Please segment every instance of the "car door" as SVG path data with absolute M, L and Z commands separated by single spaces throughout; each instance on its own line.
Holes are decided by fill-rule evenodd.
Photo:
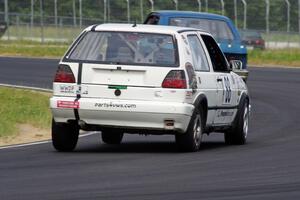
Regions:
M 215 107 L 217 104 L 217 86 L 215 80 L 214 74 L 212 73 L 211 72 L 211 68 L 208 60 L 207 53 L 203 47 L 203 42 L 197 33 L 198 32 L 189 32 L 184 34 L 185 37 L 187 41 L 188 42 L 185 43 L 189 45 L 190 53 L 192 57 L 192 66 L 195 72 L 196 77 L 197 81 L 197 95 L 201 95 L 202 94 L 206 96 L 208 103 L 208 107 Z M 207 121 L 207 125 L 211 125 L 215 116 L 215 110 L 208 110 Z
M 236 82 L 230 72 L 227 60 L 215 41 L 210 35 L 201 35 L 204 42 L 210 57 L 213 69 L 214 79 L 216 83 L 217 87 L 217 94 L 216 107 L 214 108 L 216 112 L 213 124 L 217 125 L 224 124 L 230 124 L 234 119 L 237 109 L 237 86 Z

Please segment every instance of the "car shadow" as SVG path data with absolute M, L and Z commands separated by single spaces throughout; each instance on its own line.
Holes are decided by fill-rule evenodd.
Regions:
M 122 143 L 118 145 L 111 145 L 100 143 L 102 144 L 97 145 L 93 145 L 76 148 L 74 152 L 79 153 L 181 153 L 178 148 L 175 142 L 157 142 L 159 141 L 151 142 L 144 142 L 138 141 L 140 142 L 128 142 Z M 211 150 L 216 149 L 229 147 L 223 142 L 214 141 L 210 141 L 208 142 L 203 142 L 201 148 L 198 152 L 202 152 Z

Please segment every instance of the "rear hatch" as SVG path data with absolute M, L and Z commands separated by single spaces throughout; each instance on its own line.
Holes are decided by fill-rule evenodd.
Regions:
M 97 98 L 122 99 L 126 99 L 147 100 L 153 99 L 155 91 L 158 91 L 164 79 L 170 70 L 170 68 L 162 67 L 141 67 L 126 65 L 127 66 L 119 65 L 87 64 L 83 64 L 82 75 L 82 81 L 81 85 L 82 87 L 82 97 Z M 115 91 L 120 90 L 120 94 Z

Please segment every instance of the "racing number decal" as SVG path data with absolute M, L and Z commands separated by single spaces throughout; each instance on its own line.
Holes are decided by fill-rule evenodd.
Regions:
M 231 100 L 231 88 L 230 81 L 228 77 L 229 76 L 224 76 L 223 79 L 223 104 L 230 104 Z

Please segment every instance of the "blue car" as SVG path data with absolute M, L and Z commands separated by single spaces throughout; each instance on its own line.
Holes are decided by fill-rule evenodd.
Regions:
M 221 15 L 206 13 L 186 11 L 156 11 L 151 13 L 150 13 L 144 23 L 144 24 L 163 25 L 177 26 L 198 28 L 199 29 L 205 30 L 211 33 L 217 41 L 220 47 L 228 60 L 241 60 L 243 64 L 241 68 L 236 70 L 237 73 L 242 76 L 245 81 L 248 75 L 247 66 L 247 51 L 246 47 L 242 43 L 239 33 L 237 29 L 229 18 Z

